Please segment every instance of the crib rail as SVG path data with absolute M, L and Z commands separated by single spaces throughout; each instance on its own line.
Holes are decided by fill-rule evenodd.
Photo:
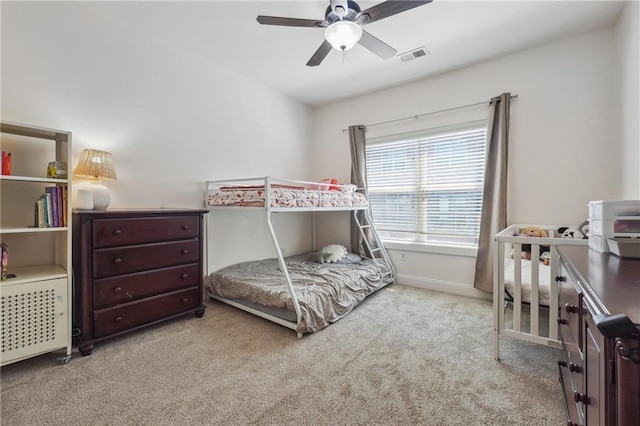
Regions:
M 560 348 L 558 330 L 558 285 L 555 279 L 558 269 L 559 260 L 557 247 L 561 245 L 588 245 L 588 240 L 561 238 L 557 230 L 564 225 L 524 225 L 515 224 L 506 228 L 494 236 L 494 276 L 493 299 L 494 359 L 499 360 L 499 336 L 507 336 L 526 341 Z M 520 230 L 529 226 L 534 226 L 546 230 L 548 237 L 529 237 L 519 236 Z M 531 246 L 531 260 L 528 266 L 529 272 L 523 273 L 525 262 L 520 255 L 524 243 Z M 540 256 L 542 247 L 549 246 L 549 267 L 540 267 Z M 512 283 L 512 292 L 507 292 L 507 279 Z M 507 322 L 506 313 L 508 308 L 511 308 L 511 319 Z M 542 304 L 542 292 L 547 302 Z

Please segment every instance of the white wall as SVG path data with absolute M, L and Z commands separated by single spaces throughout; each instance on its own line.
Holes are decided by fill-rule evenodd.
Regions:
M 628 1 L 622 12 L 616 30 L 617 61 L 620 67 L 619 82 L 620 97 L 622 105 L 621 112 L 622 170 L 623 175 L 622 188 L 623 199 L 640 199 L 640 120 L 640 82 L 640 4 L 636 1 Z
M 254 82 L 228 72 L 200 58 L 165 49 L 96 13 L 81 3 L 66 2 L 2 3 L 2 120 L 72 131 L 74 164 L 83 148 L 103 149 L 113 153 L 118 180 L 104 183 L 112 190 L 112 208 L 203 207 L 203 180 L 269 175 L 307 179 L 309 108 Z M 264 226 L 260 226 L 260 216 L 237 214 L 235 223 L 222 215 L 211 227 L 215 234 L 211 256 L 213 268 L 224 265 L 244 257 L 274 254 Z M 283 244 L 292 253 L 308 244 L 294 230 L 307 231 L 308 220 L 299 218 L 287 227 L 288 233 Z
M 202 180 L 251 175 L 295 176 L 306 180 L 332 176 L 347 182 L 349 178 L 349 154 L 347 134 L 341 131 L 351 124 L 378 122 L 483 101 L 508 90 L 521 96 L 512 103 L 509 222 L 578 223 L 584 219 L 588 200 L 639 196 L 638 98 L 632 94 L 638 90 L 638 3 L 626 6 L 618 29 L 605 29 L 394 88 L 314 110 L 197 57 L 168 50 L 94 13 L 80 2 L 2 2 L 2 119 L 73 131 L 74 163 L 83 147 L 106 149 L 114 154 L 119 180 L 110 183 L 114 208 L 201 207 Z M 213 248 L 210 257 L 213 268 L 245 258 L 273 254 L 261 216 L 220 213 L 210 225 Z M 411 252 L 403 263 L 393 254 L 402 281 L 424 286 L 447 287 L 467 292 L 472 281 L 475 258 Z M 286 230 L 283 244 L 290 254 L 307 247 L 307 220 L 283 215 L 276 221 Z M 348 224 L 343 215 L 331 213 L 320 219 L 323 230 L 320 244 L 334 242 L 348 243 Z M 619 98 L 622 93 L 626 113 L 622 114 Z
M 315 111 L 313 157 L 315 170 L 321 170 L 343 180 L 349 180 L 350 160 L 347 134 L 341 131 L 352 124 L 371 124 L 483 101 L 504 92 L 517 93 L 520 97 L 512 102 L 510 142 L 508 219 L 509 223 L 578 224 L 587 218 L 587 204 L 589 200 L 620 198 L 622 182 L 620 167 L 620 105 L 617 96 L 613 28 L 607 28 L 411 83 L 406 85 L 319 108 Z M 443 288 L 466 294 L 476 294 L 470 290 L 476 258 L 414 252 L 410 252 L 406 261 L 399 261 L 397 252 L 392 253 L 399 276 L 398 281 L 426 287 Z M 345 222 L 326 224 L 322 234 L 331 240 L 338 240 L 349 224 Z

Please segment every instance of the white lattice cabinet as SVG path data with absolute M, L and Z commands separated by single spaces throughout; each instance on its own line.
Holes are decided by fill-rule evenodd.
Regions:
M 65 363 L 71 359 L 71 301 L 72 297 L 71 258 L 71 208 L 64 208 L 66 223 L 53 227 L 39 227 L 36 222 L 35 203 L 48 187 L 66 187 L 67 196 L 64 207 L 71 206 L 71 182 L 68 177 L 56 178 L 47 178 L 47 164 L 52 161 L 64 162 L 70 167 L 71 149 L 71 132 L 5 122 L 0 125 L 2 150 L 12 153 L 11 175 L 1 175 L 0 180 L 0 239 L 8 248 L 8 279 L 0 281 L 0 317 L 1 341 L 0 364 L 4 365 L 50 352 L 62 353 L 60 360 Z

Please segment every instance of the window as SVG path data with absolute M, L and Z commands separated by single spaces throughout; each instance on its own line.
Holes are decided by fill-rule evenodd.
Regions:
M 439 132 L 412 138 L 400 137 L 375 144 L 375 139 L 366 148 L 367 183 L 374 222 L 382 239 L 408 242 L 477 245 L 481 213 L 486 141 L 486 123 L 480 126 L 476 123 L 474 127 Z

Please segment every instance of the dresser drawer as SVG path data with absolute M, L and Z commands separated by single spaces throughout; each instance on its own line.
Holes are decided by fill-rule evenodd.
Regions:
M 168 216 L 163 217 L 122 218 L 112 219 L 97 219 L 93 221 L 93 248 L 113 247 L 127 245 L 169 241 L 199 237 L 199 216 Z
M 198 285 L 200 277 L 200 265 L 197 263 L 142 272 L 115 277 L 95 280 L 93 290 L 93 305 L 96 309 L 112 305 L 125 303 L 142 298 Z
M 100 337 L 126 330 L 195 308 L 199 306 L 199 288 L 193 288 L 188 290 L 174 292 L 145 299 L 109 308 L 94 311 L 94 337 Z
M 576 389 L 571 377 L 571 373 L 567 367 L 567 365 L 561 365 L 559 368 L 560 381 L 562 388 L 567 419 L 567 425 L 571 424 L 575 425 L 579 424 L 575 420 L 581 419 L 578 409 L 578 405 L 574 402 L 574 396 Z
M 200 258 L 200 240 L 195 240 L 148 244 L 132 246 L 98 249 L 93 251 L 93 278 L 99 278 L 106 277 L 183 264 L 197 262 Z

